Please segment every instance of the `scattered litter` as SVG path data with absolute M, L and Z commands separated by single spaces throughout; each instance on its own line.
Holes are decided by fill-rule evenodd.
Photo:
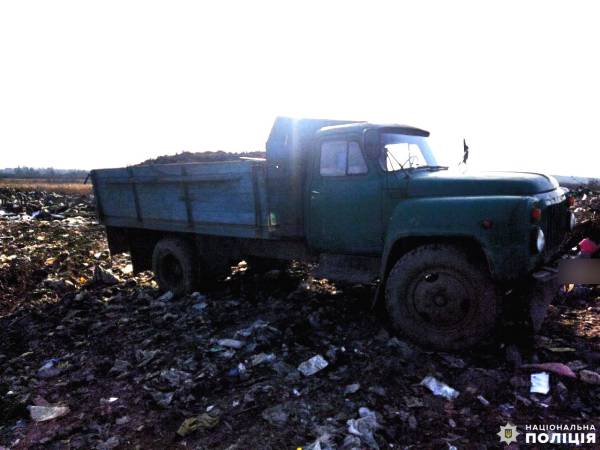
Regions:
M 576 349 L 569 347 L 544 347 L 548 350 L 555 353 L 559 353 L 576 352 Z
M 167 291 L 159 297 L 158 298 L 157 300 L 163 302 L 167 302 L 171 301 L 174 297 L 174 293 L 171 291 Z
M 355 383 L 353 384 L 347 385 L 344 390 L 344 393 L 345 395 L 352 394 L 356 393 L 360 388 L 360 384 L 359 383 Z
M 96 448 L 98 450 L 111 450 L 119 446 L 120 444 L 120 440 L 117 436 L 113 436 L 108 439 L 98 444 Z
M 575 372 L 579 371 L 588 367 L 588 364 L 587 364 L 580 360 L 574 360 L 567 363 L 567 364 L 570 369 Z
M 276 358 L 274 354 L 258 353 L 260 354 L 253 355 L 250 359 L 250 366 L 253 367 L 257 366 L 264 363 L 269 363 L 275 361 Z
M 549 376 L 548 372 L 541 372 L 537 373 L 532 373 L 530 377 L 531 386 L 529 391 L 532 393 L 546 394 L 550 391 Z
M 198 302 L 204 302 L 207 300 L 207 296 L 198 292 L 192 292 L 194 293 L 190 294 L 190 298 L 191 298 Z
M 342 296 L 330 281 L 311 279 L 310 267 L 294 261 L 272 281 L 255 272 L 232 272 L 228 280 L 215 282 L 209 297 L 195 292 L 176 301 L 159 301 L 161 294 L 151 271 L 133 273 L 130 254 L 109 254 L 103 229 L 95 222 L 92 197 L 62 196 L 32 192 L 6 195 L 0 189 L 0 245 L 0 447 L 50 447 L 66 442 L 74 448 L 108 449 L 146 447 L 149 441 L 162 448 L 199 445 L 229 448 L 280 448 L 283 434 L 293 445 L 314 450 L 388 448 L 466 448 L 498 446 L 497 425 L 541 417 L 549 423 L 576 423 L 593 420 L 600 383 L 600 352 L 594 337 L 600 323 L 600 289 L 596 286 L 572 286 L 567 298 L 559 297 L 551 308 L 549 320 L 559 320 L 536 335 L 533 348 L 516 333 L 505 341 L 506 358 L 500 348 L 452 353 L 429 351 L 391 334 L 367 311 L 375 289 L 367 285 L 350 289 Z M 414 384 L 415 374 L 430 374 L 452 386 L 460 395 L 452 404 Z M 71 412 L 42 424 L 32 419 L 26 405 L 47 408 L 65 408 L 68 403 Z M 552 374 L 548 394 L 530 394 L 530 372 Z M 318 354 L 328 365 L 315 375 L 303 376 L 298 364 Z M 588 194 L 583 213 L 587 219 L 599 221 L 600 196 Z M 94 280 L 97 265 L 123 280 L 118 285 Z M 577 232 L 569 249 L 586 236 L 598 242 L 591 225 Z M 217 344 L 221 337 L 245 343 L 240 349 Z M 356 415 L 360 405 L 382 414 Z M 381 428 L 360 430 L 372 417 Z M 214 418 L 214 409 L 227 407 L 227 417 Z M 209 414 L 212 419 L 198 422 L 198 414 Z M 265 429 L 259 436 L 248 434 L 257 427 Z M 47 211 L 32 220 L 31 212 Z M 563 364 L 579 377 L 575 381 Z
M 37 422 L 41 422 L 50 420 L 55 419 L 67 415 L 70 411 L 68 407 L 64 406 L 28 406 L 32 420 Z
M 407 407 L 410 408 L 416 408 L 423 407 L 424 405 L 423 401 L 421 399 L 414 396 L 404 396 L 404 400 Z
M 220 417 L 221 413 L 219 409 L 215 408 L 209 412 L 202 414 L 198 416 L 185 419 L 177 431 L 177 434 L 183 437 L 197 430 L 202 429 L 210 429 L 214 428 L 218 425 L 220 421 Z
M 230 377 L 238 377 L 240 373 L 239 374 L 239 370 L 237 367 L 233 367 L 227 371 L 227 376 Z
M 562 376 L 570 378 L 577 378 L 577 376 L 570 367 L 562 363 L 552 362 L 554 363 L 549 363 L 527 364 L 523 365 L 520 367 L 524 369 L 528 369 L 539 370 L 549 372 Z
M 588 384 L 599 385 L 600 385 L 600 373 L 585 369 L 584 369 L 579 372 L 579 376 L 582 381 Z
M 480 402 L 482 405 L 487 407 L 490 406 L 490 402 L 481 395 L 478 395 L 477 398 Z
M 261 415 L 263 419 L 272 424 L 279 427 L 284 426 L 288 421 L 289 415 L 284 409 L 283 405 L 280 404 L 273 407 L 264 410 Z
M 201 303 L 196 303 L 192 305 L 192 309 L 193 309 L 198 312 L 202 312 L 203 310 L 207 308 L 208 304 L 204 302 L 199 302 Z
M 420 384 L 427 387 L 435 395 L 444 397 L 449 400 L 453 400 L 459 396 L 459 392 L 453 388 L 431 376 L 427 376 L 422 380 Z
M 310 376 L 315 374 L 328 366 L 328 362 L 320 355 L 316 355 L 308 360 L 303 362 L 298 366 L 298 370 L 305 376 Z
M 595 253 L 600 249 L 599 245 L 591 239 L 587 238 L 585 238 L 580 241 L 578 245 L 583 256 L 589 257 Z
M 183 384 L 191 382 L 192 375 L 188 373 L 174 368 L 169 368 L 171 369 L 161 371 L 160 376 L 169 383 L 172 387 L 181 387 Z
M 126 360 L 116 359 L 113 366 L 112 367 L 109 372 L 109 374 L 113 374 L 120 375 L 127 373 L 131 367 L 130 363 Z
M 117 418 L 115 421 L 116 425 L 123 425 L 129 423 L 131 420 L 129 416 L 124 416 Z
M 376 429 L 380 428 L 380 425 L 378 424 L 375 412 L 365 407 L 361 407 L 359 410 L 359 419 L 349 419 L 347 422 L 347 429 L 349 433 L 360 438 L 361 441 L 373 449 L 378 449 L 380 448 L 373 435 Z
M 173 399 L 174 393 L 175 392 L 163 392 L 153 391 L 155 392 L 151 392 L 152 397 L 156 403 L 160 406 L 164 408 L 167 408 L 171 403 Z
M 93 282 L 102 283 L 108 285 L 113 285 L 119 283 L 121 280 L 108 269 L 105 269 L 99 265 L 94 268 Z
M 462 369 L 466 367 L 466 365 L 465 361 L 455 356 L 450 354 L 443 353 L 439 355 L 447 365 L 453 368 Z
M 238 340 L 230 339 L 221 339 L 217 341 L 218 345 L 224 347 L 236 349 L 240 349 L 245 345 L 244 342 Z
M 62 372 L 62 368 L 59 367 L 60 359 L 58 358 L 53 358 L 48 360 L 39 368 L 37 373 L 38 377 L 47 379 L 52 378 L 58 376 Z

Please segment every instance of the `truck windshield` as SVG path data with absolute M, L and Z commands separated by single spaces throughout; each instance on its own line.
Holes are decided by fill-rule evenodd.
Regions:
M 440 168 L 428 144 L 427 138 L 421 136 L 417 136 L 394 133 L 381 133 L 381 139 L 382 145 L 385 151 L 381 154 L 380 163 L 381 167 L 387 171 L 393 171 L 423 167 Z

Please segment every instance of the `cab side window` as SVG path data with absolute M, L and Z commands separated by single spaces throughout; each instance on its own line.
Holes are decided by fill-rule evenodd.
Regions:
M 365 161 L 359 146 L 357 142 L 350 141 L 348 147 L 348 155 L 347 174 L 350 175 L 362 174 L 367 173 L 368 169 Z
M 333 141 L 326 141 L 321 144 L 320 169 L 321 176 L 339 176 L 364 174 L 368 171 L 367 166 L 358 143 L 353 141 L 339 140 Z

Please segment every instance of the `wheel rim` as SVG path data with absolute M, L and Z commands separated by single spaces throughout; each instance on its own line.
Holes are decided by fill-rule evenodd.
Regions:
M 416 319 L 428 328 L 446 330 L 459 328 L 473 314 L 476 303 L 471 288 L 464 278 L 454 271 L 443 269 L 437 269 L 424 272 L 414 278 L 409 286 L 406 304 L 412 317 Z
M 178 259 L 174 256 L 170 254 L 166 254 L 161 260 L 160 269 L 160 277 L 168 287 L 173 288 L 177 287 L 181 283 L 183 279 L 183 270 L 181 265 Z

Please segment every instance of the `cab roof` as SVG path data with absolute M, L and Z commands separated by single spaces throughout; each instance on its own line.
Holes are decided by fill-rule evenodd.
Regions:
M 418 128 L 406 125 L 398 124 L 375 124 L 367 122 L 352 122 L 350 123 L 340 124 L 325 126 L 318 130 L 317 134 L 324 135 L 353 132 L 361 134 L 367 130 L 373 129 L 385 132 L 390 132 L 418 136 L 428 137 L 430 133 L 428 131 Z

